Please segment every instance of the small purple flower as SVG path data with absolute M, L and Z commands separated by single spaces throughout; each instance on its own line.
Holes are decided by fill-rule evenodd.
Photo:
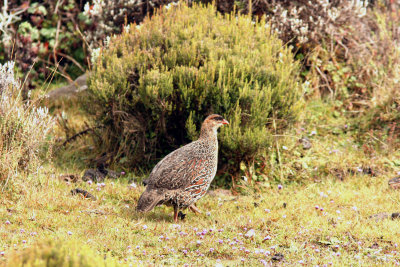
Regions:
M 316 210 L 319 210 L 319 206 L 317 204 L 315 207 Z
M 209 212 L 206 213 L 207 216 L 211 216 L 211 213 Z
M 4 250 L 3 252 L 2 250 L 0 253 L 0 256 L 4 256 L 5 254 Z
M 182 251 L 186 256 L 188 252 L 188 251 L 186 249 Z
M 321 206 L 320 211 L 324 211 L 324 210 Z
M 354 206 L 353 205 L 352 210 L 357 211 L 358 210 L 356 206 Z
M 97 187 L 96 189 L 97 191 L 101 191 L 101 187 Z
M 20 229 L 20 233 L 25 233 L 25 230 L 24 229 Z
M 87 183 L 88 185 L 92 185 L 93 181 L 92 183 L 92 180 L 88 180 Z
M 131 249 L 131 248 L 130 244 L 128 247 L 127 245 L 127 249 Z
M 197 240 L 196 243 L 198 245 L 199 245 L 203 242 L 201 240 Z
M 22 243 L 25 244 L 26 244 L 27 241 L 26 240 L 22 240 Z
M 30 235 L 32 236 L 36 236 L 37 234 L 37 232 L 31 232 Z
M 145 230 L 149 227 L 147 225 L 143 225 L 143 230 Z
M 209 250 L 211 253 L 214 252 L 214 248 L 210 248 Z
M 264 240 L 264 241 L 267 240 L 271 240 L 272 239 L 269 235 L 265 237 Z
M 336 210 L 336 213 L 339 214 L 341 213 L 340 210 Z
M 266 209 L 264 210 L 266 213 L 270 213 L 270 209 Z
M 137 186 L 133 181 L 129 186 L 130 190 L 131 189 L 137 188 Z
M 72 235 L 72 232 L 70 231 L 67 232 L 68 235 Z
M 245 262 L 245 259 L 243 258 L 241 258 L 241 262 Z
M 279 191 L 280 190 L 284 187 L 280 184 L 278 186 Z
M 123 171 L 121 171 L 121 175 L 125 175 L 126 173 Z
M 8 225 L 12 223 L 8 220 L 6 221 L 5 222 L 6 225 Z
M 219 229 L 218 232 L 223 232 L 224 230 L 223 229 Z
M 221 239 L 220 239 L 217 241 L 221 244 L 223 244 L 224 241 Z
M 304 264 L 304 261 L 303 260 L 299 260 L 298 263 L 300 264 Z

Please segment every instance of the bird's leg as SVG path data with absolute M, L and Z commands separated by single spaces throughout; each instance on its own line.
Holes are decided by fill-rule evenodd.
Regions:
M 196 214 L 201 214 L 201 212 L 193 203 L 190 207 L 189 205 L 189 209 L 195 213 Z
M 174 220 L 176 224 L 178 221 L 178 206 L 176 205 L 174 205 Z

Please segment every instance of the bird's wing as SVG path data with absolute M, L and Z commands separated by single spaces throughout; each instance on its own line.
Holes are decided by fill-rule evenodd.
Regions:
M 196 150 L 193 143 L 191 143 L 174 151 L 169 154 L 156 165 L 152 171 L 147 181 L 149 186 L 162 189 L 173 190 L 186 187 L 188 185 L 200 175 L 204 174 L 204 168 L 207 164 L 206 159 L 195 155 Z

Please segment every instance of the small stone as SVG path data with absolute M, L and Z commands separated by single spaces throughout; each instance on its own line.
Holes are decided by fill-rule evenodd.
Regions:
M 255 230 L 254 229 L 250 229 L 245 235 L 245 237 L 250 238 L 254 237 L 255 235 Z
M 300 144 L 302 144 L 303 149 L 306 150 L 311 148 L 312 146 L 311 141 L 306 137 L 301 137 L 303 138 L 299 139 Z
M 274 261 L 282 261 L 284 259 L 284 255 L 280 253 L 277 253 L 273 255 L 271 259 Z
M 85 198 L 93 200 L 96 200 L 96 197 L 90 193 L 85 190 L 78 188 L 74 188 L 76 189 L 71 190 L 71 194 L 74 195 L 80 194 L 81 195 Z
M 400 176 L 393 178 L 388 181 L 388 185 L 392 188 L 395 189 L 399 189 L 400 187 Z

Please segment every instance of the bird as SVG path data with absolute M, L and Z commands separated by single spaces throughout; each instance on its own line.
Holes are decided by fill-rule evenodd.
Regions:
M 194 204 L 205 195 L 217 171 L 218 155 L 218 146 L 217 131 L 219 127 L 230 123 L 220 115 L 213 114 L 206 117 L 202 124 L 199 139 L 183 146 L 169 154 L 156 164 L 149 176 L 145 181 L 146 188 L 138 200 L 137 211 L 142 212 L 146 212 L 150 211 L 156 206 L 164 204 L 168 206 L 173 206 L 174 210 L 174 221 L 177 222 L 178 218 L 178 210 L 188 208 L 197 214 L 202 212 Z

